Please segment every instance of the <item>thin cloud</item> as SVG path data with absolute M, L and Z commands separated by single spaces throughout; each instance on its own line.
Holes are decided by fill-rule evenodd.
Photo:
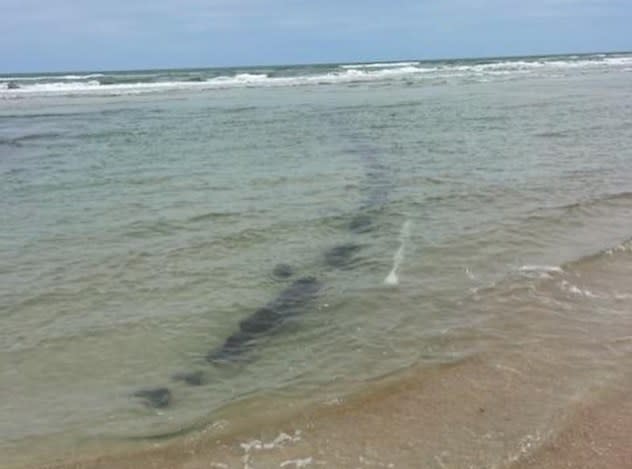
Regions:
M 0 26 L 4 38 L 0 46 L 0 72 L 34 68 L 45 69 L 101 68 L 279 63 L 350 60 L 517 54 L 572 51 L 632 49 L 629 26 L 632 22 L 632 4 L 627 0 L 535 0 L 528 2 L 504 0 L 345 0 L 156 0 L 149 2 L 145 0 L 0 0 Z

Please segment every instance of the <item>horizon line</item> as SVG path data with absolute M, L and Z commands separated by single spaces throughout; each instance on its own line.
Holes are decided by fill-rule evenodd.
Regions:
M 37 70 L 22 72 L 0 72 L 0 76 L 15 76 L 39 73 L 52 75 L 66 73 L 83 73 L 88 72 L 111 73 L 140 72 L 145 71 L 150 72 L 180 70 L 248 69 L 268 67 L 278 68 L 283 67 L 320 66 L 348 64 L 349 65 L 358 65 L 370 63 L 377 63 L 412 62 L 426 63 L 447 61 L 474 60 L 508 59 L 565 56 L 570 56 L 574 55 L 585 56 L 604 54 L 608 55 L 619 54 L 632 54 L 632 50 L 615 50 L 607 51 L 579 52 L 565 52 L 534 54 L 497 55 L 477 56 L 468 56 L 433 58 L 416 59 L 412 58 L 378 59 L 369 59 L 356 61 L 322 62 L 272 63 L 229 65 L 171 67 L 167 67 L 106 69 L 77 69 Z

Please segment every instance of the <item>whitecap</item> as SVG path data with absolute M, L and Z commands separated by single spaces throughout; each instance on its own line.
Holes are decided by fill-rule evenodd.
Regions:
M 406 62 L 388 62 L 366 63 L 350 64 L 344 65 L 340 65 L 340 68 L 345 69 L 359 69 L 382 68 L 398 68 L 419 65 L 419 62 L 411 61 Z
M 535 73 L 554 73 L 559 70 L 581 68 L 615 68 L 621 70 L 628 68 L 632 65 L 632 56 L 574 59 L 566 58 L 527 60 L 503 60 L 480 64 L 450 62 L 427 64 L 415 61 L 355 64 L 341 65 L 329 72 L 291 76 L 270 76 L 265 73 L 240 73 L 233 75 L 219 76 L 200 81 L 185 81 L 181 80 L 146 82 L 101 84 L 95 79 L 105 75 L 101 73 L 56 75 L 40 75 L 16 77 L 1 77 L 0 96 L 9 98 L 30 96 L 87 95 L 113 96 L 186 90 L 210 90 L 245 87 L 283 87 L 376 82 L 393 80 L 427 79 L 453 79 L 457 78 L 484 80 L 490 78 Z M 6 84 L 13 81 L 19 83 L 19 88 L 10 90 Z
M 562 273 L 563 269 L 559 266 L 545 265 L 522 265 L 518 270 L 521 272 L 525 272 L 530 273 L 528 272 L 545 273 Z

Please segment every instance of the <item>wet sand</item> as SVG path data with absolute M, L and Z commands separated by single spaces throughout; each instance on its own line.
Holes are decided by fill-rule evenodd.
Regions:
M 371 391 L 340 402 L 328 402 L 294 415 L 283 422 L 275 422 L 230 435 L 214 436 L 221 424 L 195 435 L 169 442 L 156 442 L 144 450 L 70 462 L 46 467 L 65 468 L 196 468 L 349 467 L 405 467 L 454 468 L 503 467 L 512 468 L 549 467 L 632 468 L 632 446 L 628 437 L 632 432 L 632 398 L 625 391 L 632 380 L 627 379 L 596 386 L 589 396 L 576 396 L 577 401 L 563 408 L 554 409 L 545 402 L 551 402 L 550 393 L 572 393 L 573 382 L 526 360 L 508 365 L 507 356 L 502 360 L 487 356 L 468 360 L 433 371 L 412 369 L 375 385 Z
M 133 95 L 128 85 L 87 86 L 49 75 L 26 77 L 21 86 L 44 88 L 5 101 L 0 142 L 9 155 L 0 161 L 7 233 L 0 246 L 0 467 L 107 467 L 504 467 L 589 462 L 617 457 L 616 435 L 629 424 L 624 409 L 632 348 L 632 246 L 631 237 L 632 189 L 630 54 L 608 56 L 573 56 L 437 62 L 412 67 L 415 77 L 402 78 L 400 67 L 349 71 L 342 65 L 257 69 L 264 81 L 246 88 L 238 70 L 199 71 L 212 82 L 223 73 L 221 90 L 190 88 L 190 71 L 114 73 L 103 79 L 125 82 L 143 78 Z M 203 358 L 238 330 L 238 323 L 272 300 L 294 279 L 275 279 L 273 265 L 288 261 L 298 277 L 315 275 L 325 286 L 314 306 L 263 341 L 246 365 L 219 367 Z M 172 390 L 173 403 L 166 409 L 150 409 L 132 397 L 138 390 L 166 386 Z M 349 269 L 323 254 L 347 243 L 363 245 Z M 172 374 L 199 370 L 209 373 L 201 387 L 171 381 Z M 190 426 L 173 438 L 132 438 Z M 149 91 L 167 78 L 183 86 Z M 344 77 L 322 86 L 313 80 L 322 76 Z M 347 82 L 354 74 L 370 77 L 363 84 Z M 585 454 L 574 447 L 592 441 Z
M 85 456 L 67 456 L 61 461 L 44 467 L 60 469 L 73 468 L 293 468 L 297 467 L 376 468 L 632 468 L 632 369 L 628 366 L 632 350 L 632 295 L 616 293 L 626 291 L 631 265 L 627 250 L 620 259 L 607 254 L 578 263 L 571 274 L 550 275 L 530 288 L 500 288 L 480 297 L 480 308 L 473 305 L 471 311 L 497 309 L 475 333 L 465 329 L 451 332 L 449 340 L 457 350 L 486 350 L 441 366 L 418 365 L 375 381 L 358 383 L 353 394 L 324 389 L 318 402 L 307 403 L 259 397 L 239 403 L 205 427 L 177 438 L 113 443 L 100 442 Z M 562 287 L 568 279 L 580 285 L 570 293 Z M 587 295 L 591 290 L 601 292 L 599 297 Z
M 515 468 L 632 468 L 632 398 L 627 390 L 596 403 L 580 405 L 563 430 L 550 442 L 542 446 L 539 450 L 528 456 Z

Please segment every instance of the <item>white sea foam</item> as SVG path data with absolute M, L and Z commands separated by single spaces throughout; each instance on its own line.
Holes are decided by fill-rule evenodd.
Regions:
M 233 76 L 219 76 L 202 82 L 179 81 L 145 82 L 117 84 L 101 84 L 95 80 L 85 82 L 73 81 L 69 82 L 39 83 L 28 85 L 20 84 L 20 88 L 3 91 L 5 95 L 21 96 L 28 95 L 83 95 L 88 94 L 107 95 L 127 95 L 176 90 L 215 89 L 247 87 L 265 87 L 315 85 L 374 81 L 391 79 L 421 73 L 425 70 L 414 67 L 404 67 L 402 68 L 370 71 L 358 70 L 347 70 L 340 72 L 332 72 L 324 74 L 289 77 L 270 77 L 266 74 L 254 74 L 244 73 Z
M 632 66 L 632 56 L 624 56 L 576 59 L 506 60 L 480 64 L 456 63 L 445 63 L 425 64 L 418 62 L 402 62 L 355 64 L 344 65 L 325 73 L 299 75 L 295 76 L 270 76 L 264 73 L 244 73 L 216 77 L 201 81 L 187 81 L 181 80 L 127 83 L 102 84 L 95 79 L 105 75 L 100 73 L 82 75 L 74 74 L 51 76 L 0 77 L 0 97 L 7 98 L 54 95 L 99 95 L 106 96 L 129 95 L 184 90 L 210 90 L 245 87 L 282 87 L 355 83 L 404 80 L 475 79 L 481 82 L 514 75 L 519 76 L 532 73 L 557 73 L 564 70 L 581 68 L 592 69 L 614 68 L 624 70 Z M 19 88 L 8 89 L 10 82 L 15 82 Z
M 418 65 L 420 63 L 415 61 L 416 62 L 393 62 L 375 63 L 355 64 L 341 65 L 340 68 L 345 69 L 360 69 L 383 68 L 398 68 Z
M 605 251 L 607 255 L 611 256 L 619 252 L 632 252 L 632 240 L 628 240 L 616 246 Z
M 80 80 L 85 80 L 97 78 L 105 76 L 101 73 L 91 73 L 93 74 L 79 75 L 50 75 L 26 76 L 0 77 L 0 82 L 34 81 L 57 81 Z
M 393 268 L 384 280 L 384 284 L 394 286 L 399 284 L 398 269 L 399 271 L 400 266 L 404 259 L 404 254 L 405 244 L 410 235 L 410 221 L 406 220 L 403 224 L 401 229 L 399 238 L 400 244 L 394 255 L 393 262 Z
M 312 464 L 313 463 L 313 459 L 312 457 L 309 457 L 301 459 L 287 460 L 282 462 L 279 467 L 284 468 L 290 466 L 292 466 L 298 468 L 306 467 Z
M 282 432 L 273 440 L 269 442 L 265 442 L 256 439 L 240 444 L 245 453 L 248 453 L 254 450 L 258 451 L 263 450 L 270 450 L 282 447 L 289 443 L 295 443 L 301 440 L 301 430 L 296 430 L 293 435 L 290 435 Z
M 566 281 L 562 281 L 560 284 L 561 288 L 566 291 L 575 295 L 582 296 L 590 298 L 599 298 L 599 295 L 594 294 L 594 293 L 587 289 L 582 289 Z
M 530 278 L 540 278 L 542 279 L 551 278 L 553 274 L 558 274 L 563 272 L 563 269 L 557 266 L 547 265 L 524 265 L 518 268 L 518 272 Z
M 563 269 L 559 266 L 541 265 L 524 265 L 519 268 L 519 272 L 534 272 L 555 273 L 562 273 Z

